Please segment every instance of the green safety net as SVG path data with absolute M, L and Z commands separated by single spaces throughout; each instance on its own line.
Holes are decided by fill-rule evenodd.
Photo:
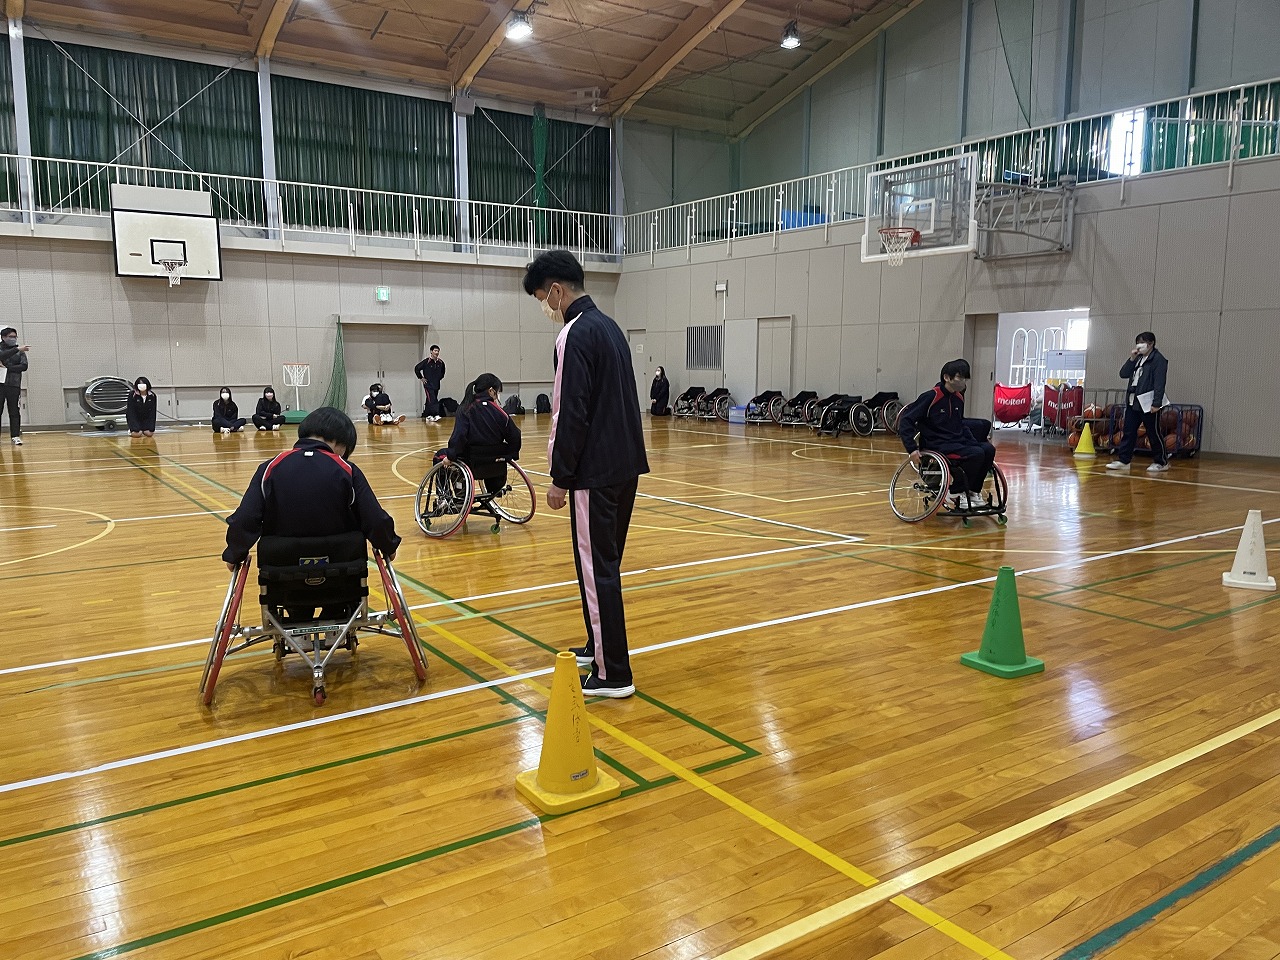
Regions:
M 1034 117 L 1033 59 L 1035 39 L 1034 32 L 1034 7 L 1037 0 L 995 0 L 995 9 L 1001 38 L 1002 50 L 1011 83 L 1024 124 L 1030 126 Z
M 347 384 L 344 342 L 342 325 L 340 321 L 336 324 L 334 354 L 329 383 L 322 402 L 322 406 L 328 406 L 345 411 L 347 399 Z

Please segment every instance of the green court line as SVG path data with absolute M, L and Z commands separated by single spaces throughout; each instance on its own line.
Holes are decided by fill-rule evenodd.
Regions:
M 171 484 L 162 477 L 151 472 L 151 467 L 139 462 L 133 457 L 122 451 L 116 450 L 111 452 L 130 465 L 139 470 L 152 479 L 196 506 L 223 525 L 227 523 L 226 518 L 216 513 L 206 504 L 202 503 L 184 491 Z
M 368 760 L 380 758 L 532 719 L 529 715 L 521 715 L 442 734 L 383 749 L 310 766 L 291 771 L 151 804 L 79 822 L 0 840 L 0 848 L 8 847 L 118 821 L 146 814 L 232 794 L 262 786 L 282 782 Z
M 538 826 L 542 822 L 542 818 L 531 818 L 497 828 L 404 857 L 267 899 L 114 946 L 82 955 L 74 960 L 106 960 L 230 922 L 248 917 L 394 871 Z
M 212 478 L 195 470 L 179 461 L 158 453 L 158 458 L 183 471 L 238 499 L 244 497 L 244 491 L 231 488 Z

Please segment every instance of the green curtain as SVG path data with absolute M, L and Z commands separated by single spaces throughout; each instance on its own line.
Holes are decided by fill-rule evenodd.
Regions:
M 4 43 L 0 52 L 0 153 L 9 155 L 15 154 L 17 149 L 10 53 L 9 45 Z M 0 205 L 16 207 L 19 203 L 19 193 L 16 166 L 10 161 L 6 161 L 3 174 L 0 178 Z
M 469 187 L 471 199 L 496 204 L 517 204 L 559 210 L 607 213 L 610 208 L 609 128 L 602 124 L 593 126 L 546 118 L 544 113 L 533 116 L 481 108 L 468 122 Z M 538 246 L 577 249 L 582 239 L 588 248 L 602 249 L 610 242 L 607 222 L 550 215 L 536 219 L 534 241 Z M 529 227 L 522 217 L 505 210 L 479 208 L 480 234 L 485 243 L 503 242 L 521 246 L 528 242 Z M 579 227 L 585 228 L 585 238 L 579 235 Z
M 27 38 L 25 46 L 33 155 L 44 157 L 257 178 L 262 176 L 260 127 L 255 73 L 237 68 L 225 73 L 223 67 L 77 45 Z M 36 180 L 37 202 L 102 209 L 109 209 L 108 176 L 93 174 L 93 167 L 57 165 Z M 210 189 L 214 196 L 214 212 L 223 220 L 263 223 L 263 200 L 257 184 L 220 180 L 202 182 L 197 178 L 175 174 L 165 177 L 137 178 L 151 185 Z
M 425 201 L 423 197 L 454 198 L 452 107 L 443 102 L 275 75 L 272 79 L 273 117 L 279 180 L 351 188 L 344 191 L 322 191 L 286 184 L 281 187 L 282 206 L 287 224 L 343 230 L 351 226 L 350 214 L 361 231 L 406 236 L 415 230 L 414 210 L 418 212 L 417 227 L 425 236 L 454 236 L 454 204 Z M 396 198 L 364 191 L 378 191 L 410 195 Z

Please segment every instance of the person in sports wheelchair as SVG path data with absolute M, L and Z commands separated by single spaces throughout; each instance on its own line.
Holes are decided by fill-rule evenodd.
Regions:
M 493 373 L 484 373 L 469 384 L 458 412 L 448 446 L 435 454 L 433 465 L 420 484 L 415 502 L 415 515 L 421 531 L 434 538 L 448 537 L 462 527 L 471 513 L 484 512 L 494 519 L 490 531 L 498 533 L 502 519 L 521 525 L 532 518 L 536 506 L 531 482 L 517 462 L 522 440 L 520 429 L 501 405 L 502 381 Z
M 229 517 L 223 559 L 233 576 L 211 644 L 200 687 L 205 705 L 210 705 L 224 658 L 258 643 L 271 641 L 278 661 L 293 651 L 311 667 L 315 704 L 325 701 L 325 668 L 337 649 L 355 650 L 360 630 L 401 637 L 407 647 L 419 682 L 426 680 L 426 662 L 391 563 L 401 542 L 391 517 L 383 510 L 362 471 L 347 459 L 357 443 L 356 427 L 345 413 L 329 406 L 310 412 L 300 425 L 297 444 L 258 467 L 237 510 Z M 245 628 L 238 620 L 254 543 L 257 547 L 262 626 Z M 367 582 L 369 542 L 372 546 L 388 605 L 386 612 L 369 611 Z
M 989 441 L 990 421 L 964 417 L 964 396 L 971 374 L 969 363 L 959 358 L 943 365 L 939 383 L 903 409 L 897 423 L 898 433 L 910 458 L 898 467 L 891 482 L 890 503 L 896 515 L 909 522 L 921 521 L 945 507 L 949 513 L 966 519 L 975 516 L 994 516 L 1003 525 L 1008 491 L 1004 476 L 994 462 L 995 448 Z

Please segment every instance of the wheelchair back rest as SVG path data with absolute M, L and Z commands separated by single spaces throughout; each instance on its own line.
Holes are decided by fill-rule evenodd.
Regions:
M 468 455 L 467 463 L 474 479 L 479 480 L 493 479 L 505 477 L 507 468 L 506 449 L 504 445 L 474 445 Z
M 681 393 L 677 399 L 687 401 L 691 401 L 695 400 L 701 395 L 707 392 L 704 386 L 691 386 Z
M 263 537 L 258 546 L 259 580 L 262 604 L 283 606 L 313 604 L 317 606 L 347 603 L 359 600 L 368 595 L 366 581 L 369 548 L 362 532 L 354 532 L 321 537 Z

